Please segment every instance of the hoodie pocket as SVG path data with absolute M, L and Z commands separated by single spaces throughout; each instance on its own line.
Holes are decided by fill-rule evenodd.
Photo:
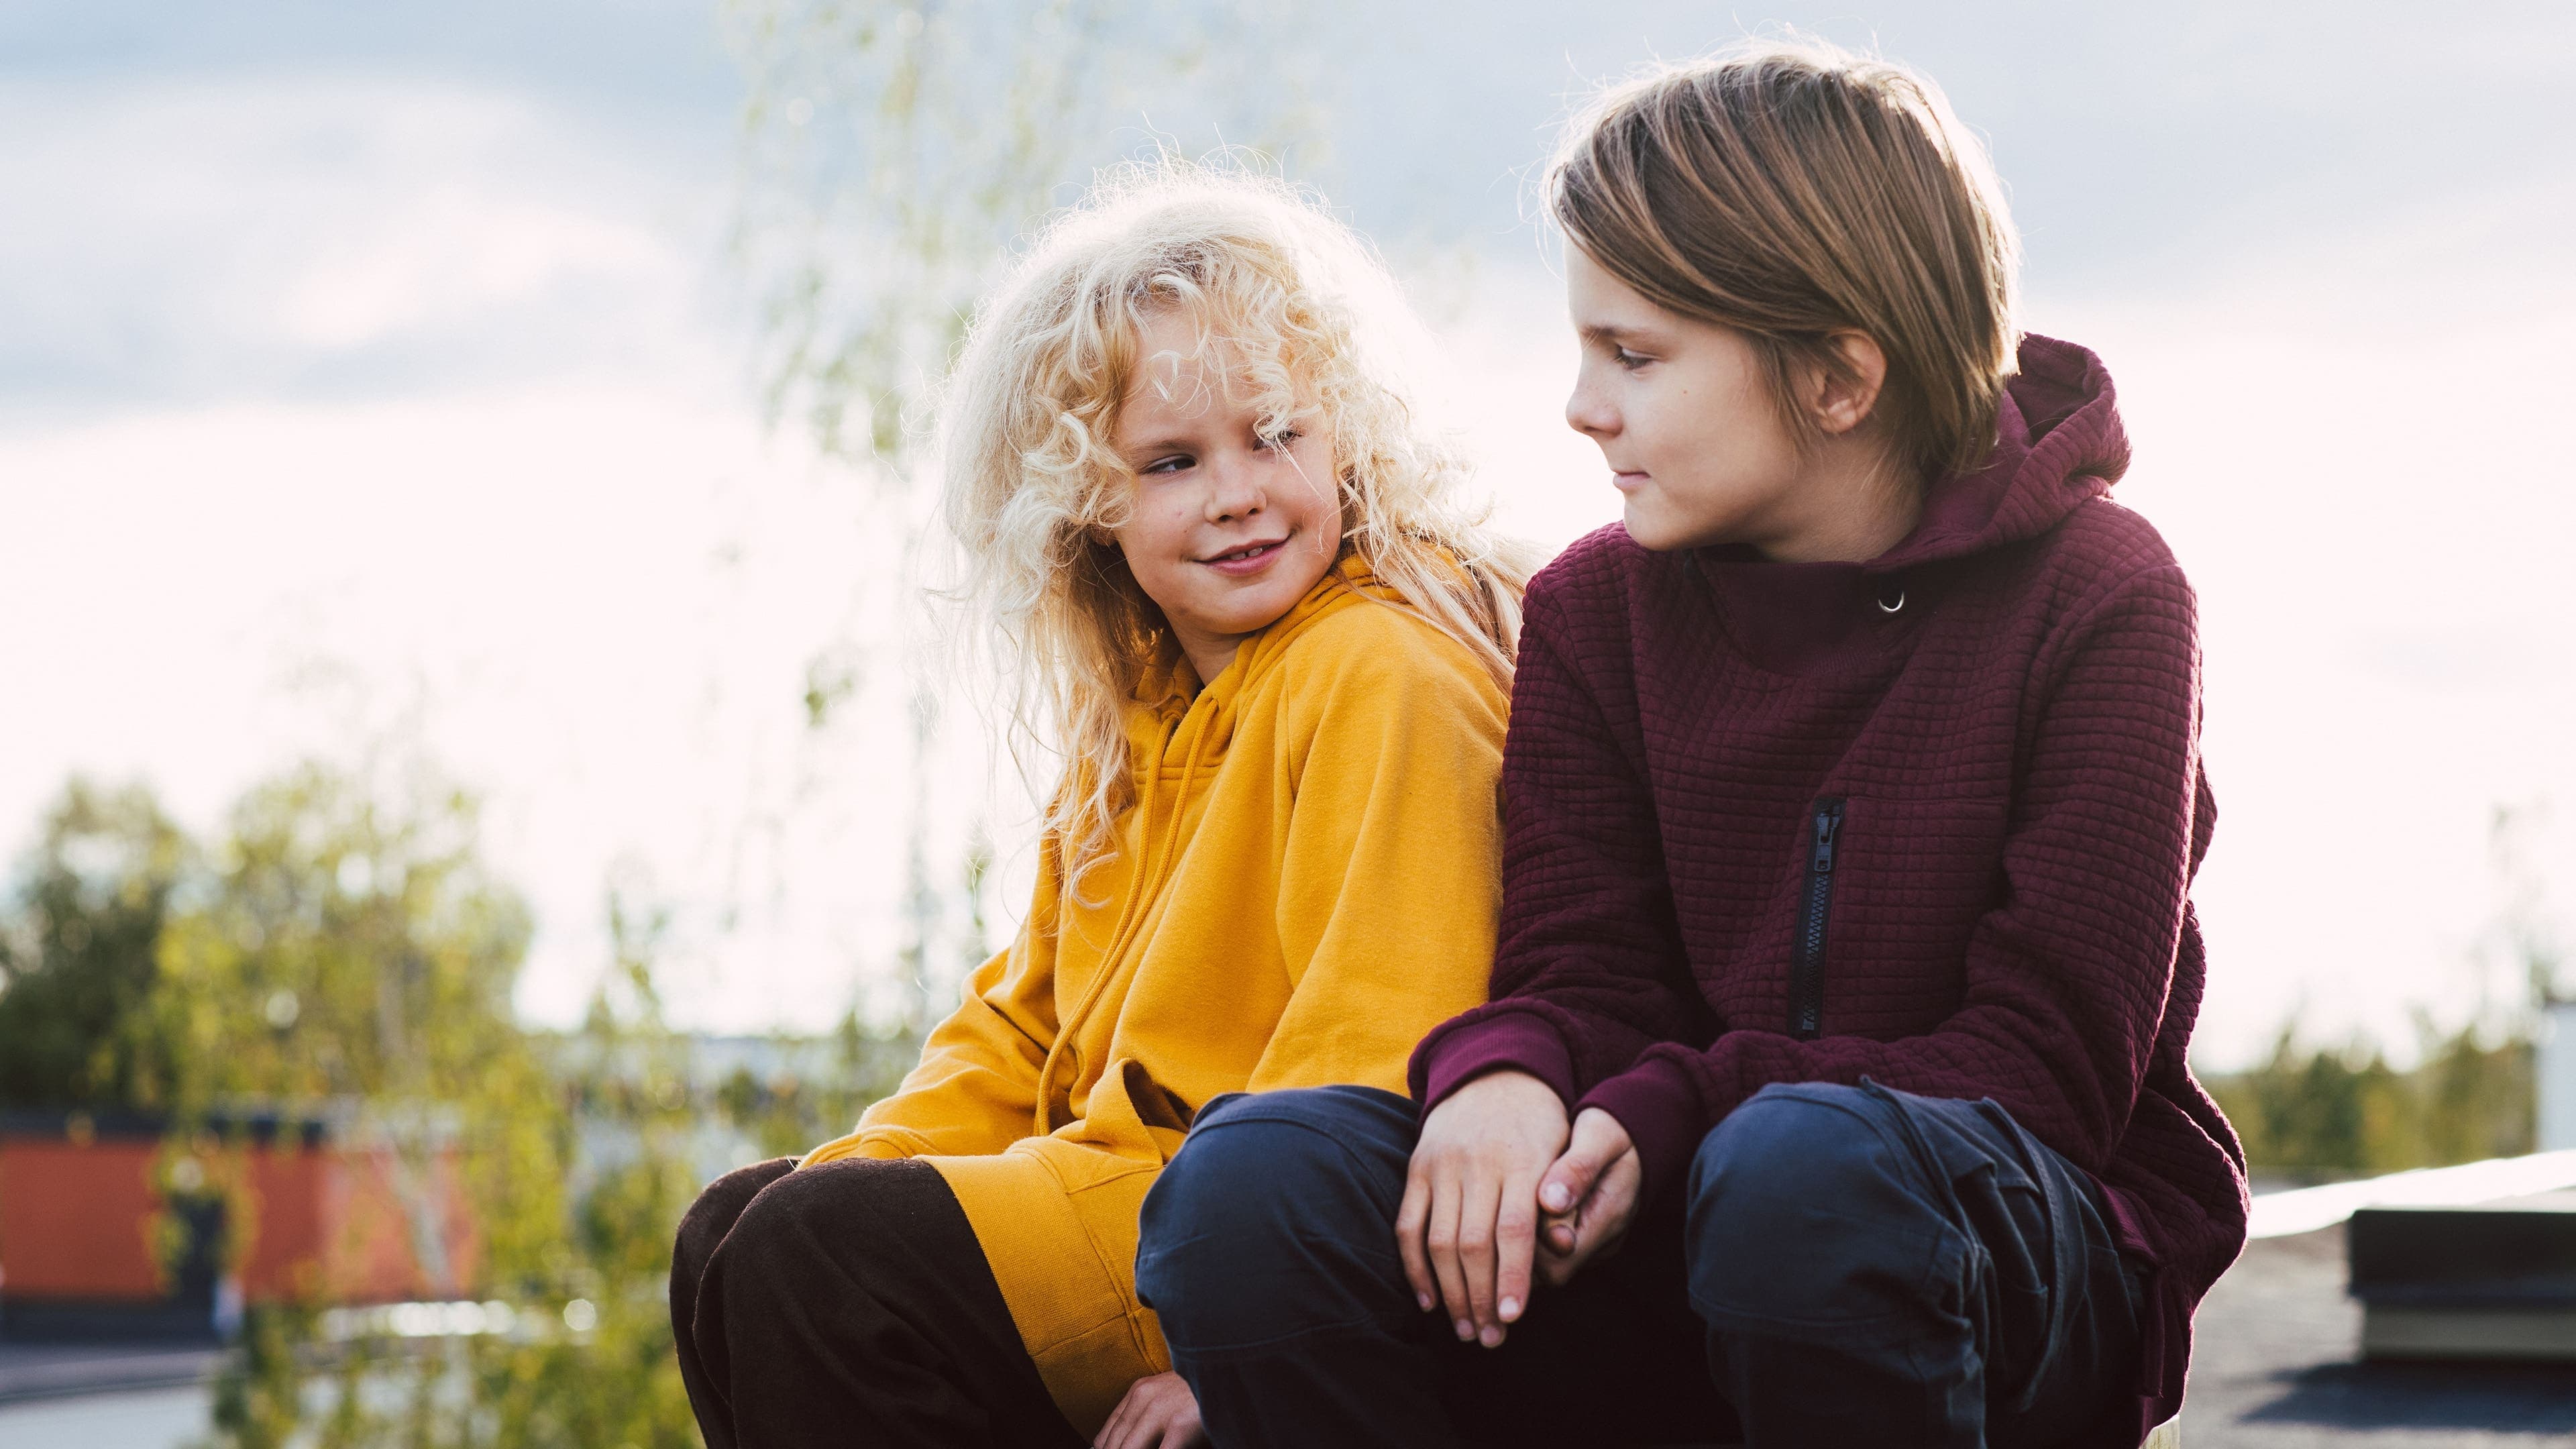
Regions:
M 1830 1032 L 1886 1039 L 1929 1030 L 1957 1009 L 1963 994 L 1966 952 L 1979 919 L 2003 902 L 2001 852 L 2006 813 L 2003 800 L 1887 798 L 1854 794 L 1819 797 L 1808 809 L 1801 840 L 1792 928 L 1786 1029 L 1796 1039 L 1810 1040 Z

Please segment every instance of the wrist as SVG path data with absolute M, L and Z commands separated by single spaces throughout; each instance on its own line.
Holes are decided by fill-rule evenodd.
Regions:
M 1616 1121 L 1639 1156 L 1645 1194 L 1656 1194 L 1682 1178 L 1706 1128 L 1696 1084 L 1681 1063 L 1663 1055 L 1649 1055 L 1627 1071 L 1596 1086 L 1578 1105 L 1581 1111 L 1601 1110 Z
M 1563 1099 L 1548 1082 L 1529 1072 L 1512 1066 L 1495 1066 L 1457 1085 L 1442 1104 L 1464 1101 L 1487 1107 L 1499 1106 L 1519 1111 L 1553 1110 L 1560 1120 L 1571 1118 Z

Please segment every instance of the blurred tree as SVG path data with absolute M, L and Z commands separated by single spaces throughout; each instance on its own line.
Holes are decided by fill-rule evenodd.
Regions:
M 162 1106 L 173 1083 L 173 1055 L 150 1009 L 159 979 L 157 950 L 163 924 L 192 866 L 193 846 L 141 784 L 112 791 L 75 777 L 43 819 L 39 842 L 21 867 L 6 917 L 0 919 L 0 1106 L 102 1109 Z
M 834 639 L 809 664 L 802 704 L 818 732 L 857 705 L 874 704 L 907 744 L 901 1022 L 918 1029 L 949 985 L 955 934 L 938 858 L 982 848 L 941 835 L 931 790 L 945 687 L 933 662 L 907 651 L 889 671 L 869 663 L 908 630 L 936 488 L 925 414 L 979 299 L 1008 263 L 1012 244 L 1078 195 L 1098 170 L 1188 135 L 1285 156 L 1314 133 L 1326 16 L 1242 0 L 727 0 L 729 27 L 749 80 L 737 250 L 761 308 L 760 374 L 771 420 L 794 418 L 823 451 L 873 482 L 877 559 L 854 560 L 852 594 Z
M 2360 1175 L 2527 1153 L 2534 1145 L 2534 1050 L 2527 1034 L 2487 1040 L 2474 1025 L 2444 1036 L 2423 1024 L 2422 1064 L 2404 1073 L 2393 1068 L 2379 1049 L 2358 1044 L 2339 1048 L 2302 1045 L 2293 1026 L 2283 1028 L 2267 1061 L 2247 1071 L 2210 1076 L 2208 1087 L 2240 1135 L 2252 1166 L 2322 1177 Z
M 783 1153 L 839 1131 L 910 1063 L 912 1041 L 864 1031 L 854 1015 L 830 1042 L 780 1041 L 782 1059 L 827 1061 L 827 1082 L 705 1080 L 694 1043 L 666 1023 L 656 971 L 670 917 L 647 884 L 621 880 L 607 895 L 611 959 L 581 1027 L 566 1033 L 526 1030 L 509 1007 L 530 934 L 526 907 L 482 862 L 476 801 L 427 770 L 357 774 L 309 764 L 256 787 L 239 803 L 203 888 L 167 921 L 150 1015 L 171 1045 L 178 1124 L 162 1155 L 165 1187 L 207 1183 L 231 1192 L 235 1253 L 253 1240 L 256 1206 L 239 1188 L 246 1144 L 200 1128 L 243 1120 L 247 1106 L 331 1115 L 342 1141 L 393 1152 L 416 1253 L 444 1306 L 357 1310 L 317 1299 L 256 1307 L 216 1388 L 211 1443 L 231 1449 L 400 1445 L 408 1449 L 686 1449 L 698 1442 L 672 1351 L 665 1295 L 672 1231 L 715 1159 L 731 1162 L 746 1135 Z
M 530 931 L 525 906 L 481 864 L 475 801 L 427 774 L 376 780 L 310 765 L 253 789 L 236 810 L 205 900 L 169 921 L 156 1009 L 177 1049 L 181 1124 L 163 1154 L 171 1171 L 238 1184 L 241 1142 L 225 1163 L 187 1119 L 237 1120 L 249 1105 L 332 1115 L 343 1142 L 388 1150 L 430 1295 L 471 1305 L 465 1332 L 311 1301 L 256 1309 L 215 1398 L 215 1443 L 249 1449 L 288 1445 L 672 1447 L 694 1444 L 662 1306 L 671 1228 L 699 1185 L 688 1147 L 702 1126 L 687 1078 L 687 1044 L 664 1025 L 651 968 L 663 915 L 613 896 L 611 971 L 582 1029 L 566 1039 L 523 1031 L 509 1004 Z M 255 1233 L 255 1204 L 235 1195 L 234 1210 Z
M 252 789 L 235 808 L 204 901 L 172 918 L 163 950 L 163 1014 L 183 1053 L 181 1103 L 198 1107 L 218 1099 L 253 1099 L 293 1106 L 362 1100 L 382 1111 L 467 1100 L 521 1055 L 510 998 L 531 925 L 518 895 L 491 878 L 478 857 L 478 808 L 469 795 L 428 775 L 383 784 L 309 763 Z
M 727 19 L 751 86 L 745 116 L 746 186 L 736 242 L 760 297 L 765 340 L 761 371 L 774 418 L 795 414 L 827 452 L 859 464 L 890 490 L 912 492 L 925 478 L 922 412 L 976 305 L 1022 235 L 1077 195 L 1099 169 L 1189 134 L 1282 158 L 1317 132 L 1318 16 L 1245 0 L 1004 0 L 970 5 L 931 0 L 728 0 Z

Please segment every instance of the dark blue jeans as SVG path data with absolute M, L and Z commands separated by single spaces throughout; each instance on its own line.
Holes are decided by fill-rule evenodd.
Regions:
M 1805 1084 L 1764 1088 L 1704 1138 L 1685 1183 L 1646 1206 L 1619 1247 L 1562 1288 L 1543 1288 L 1497 1350 L 1457 1342 L 1444 1314 L 1417 1311 L 1392 1238 L 1418 1122 L 1410 1100 L 1362 1086 L 1225 1096 L 1210 1104 L 1144 1204 L 1137 1278 L 1219 1449 L 1273 1446 L 1634 1445 L 1741 1440 L 1752 1445 L 2048 1445 L 2101 1442 L 2137 1374 L 2139 1289 L 2121 1259 L 2089 1178 L 2028 1135 L 1995 1103 L 1932 1099 L 1875 1087 Z

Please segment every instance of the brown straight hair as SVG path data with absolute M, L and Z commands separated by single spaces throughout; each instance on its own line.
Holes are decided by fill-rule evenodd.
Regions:
M 1849 375 L 1830 334 L 1857 329 L 1877 342 L 1889 361 L 1877 413 L 1896 459 L 1926 474 L 1977 467 L 1993 448 L 2000 394 L 2014 367 L 2016 237 L 1987 155 L 1931 81 L 1900 65 L 1800 40 L 1761 43 L 1646 74 L 1606 90 L 1575 123 L 1546 177 L 1547 208 L 1575 246 L 1644 297 L 1672 312 L 1739 330 L 1756 348 L 1785 421 L 1802 436 L 1814 436 L 1814 420 L 1792 400 L 1801 375 Z

